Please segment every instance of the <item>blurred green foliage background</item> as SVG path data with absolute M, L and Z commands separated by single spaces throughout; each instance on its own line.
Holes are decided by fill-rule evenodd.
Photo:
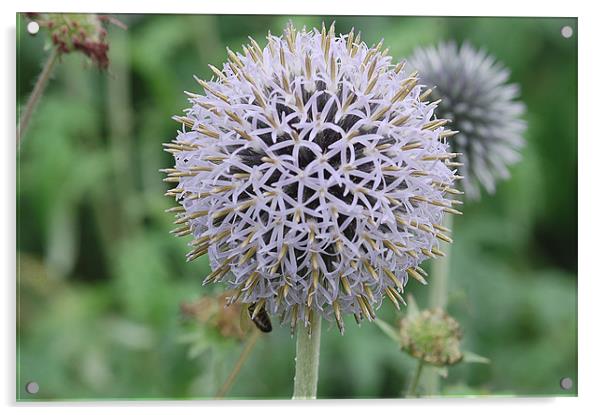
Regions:
M 210 271 L 205 258 L 186 264 L 187 241 L 168 235 L 173 217 L 163 212 L 172 205 L 158 169 L 172 166 L 172 158 L 160 145 L 174 137 L 178 125 L 169 119 L 188 105 L 183 90 L 200 91 L 192 75 L 210 78 L 209 63 L 219 66 L 226 58 L 226 45 L 237 51 L 250 34 L 261 42 L 268 30 L 279 34 L 288 20 L 310 27 L 337 20 L 337 33 L 359 28 L 366 43 L 377 43 L 382 37 L 394 58 L 408 57 L 414 48 L 453 38 L 486 48 L 512 69 L 512 81 L 520 83 L 528 112 L 527 146 L 521 163 L 512 168 L 513 178 L 499 186 L 497 194 L 466 205 L 455 224 L 449 311 L 463 325 L 463 347 L 491 359 L 490 365 L 464 364 L 453 367 L 442 383 L 444 395 L 484 394 L 553 395 L 577 393 L 559 389 L 560 377 L 577 375 L 577 106 L 577 19 L 527 18 L 323 17 L 255 16 L 125 15 L 117 17 L 129 26 L 127 32 L 114 26 L 109 29 L 111 66 L 105 74 L 86 64 L 83 56 L 65 56 L 58 65 L 18 152 L 18 399 L 184 399 L 213 397 L 244 347 L 241 341 L 221 337 L 217 331 L 182 317 L 179 305 L 214 292 L 199 283 Z M 371 323 L 359 328 L 351 320 L 343 338 L 331 324 L 323 332 L 319 389 L 319 397 L 399 397 L 405 389 L 416 363 L 399 351 L 399 347 Z M 277 326 L 270 335 L 262 335 L 228 396 L 239 398 L 290 398 L 294 368 L 294 342 L 288 329 Z M 17 16 L 18 105 L 24 105 L 47 54 L 42 33 L 34 37 L 26 33 L 24 16 Z M 407 290 L 423 308 L 430 288 L 410 281 Z M 387 302 L 381 309 L 381 318 L 395 325 L 400 316 Z M 33 397 L 24 392 L 25 382 L 38 381 L 41 391 Z M 572 25 L 576 35 L 566 40 L 559 32 L 564 25 Z

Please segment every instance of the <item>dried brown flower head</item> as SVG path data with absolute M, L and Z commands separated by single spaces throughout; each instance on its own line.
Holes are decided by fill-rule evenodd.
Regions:
M 242 339 L 246 336 L 247 332 L 241 325 L 241 305 L 237 303 L 226 307 L 227 298 L 233 296 L 233 291 L 227 291 L 218 296 L 204 296 L 195 301 L 181 303 L 180 308 L 181 314 L 185 317 L 195 319 L 198 323 L 210 326 L 216 328 L 223 337 L 238 339 Z
M 106 38 L 107 36 L 106 23 L 113 23 L 125 29 L 123 24 L 114 18 L 105 15 L 89 14 L 36 13 L 27 13 L 26 15 L 29 19 L 38 23 L 40 27 L 46 30 L 49 36 L 51 44 L 61 54 L 66 54 L 74 52 L 80 52 L 87 56 L 99 69 L 107 69 L 109 62 L 108 54 L 109 46 Z

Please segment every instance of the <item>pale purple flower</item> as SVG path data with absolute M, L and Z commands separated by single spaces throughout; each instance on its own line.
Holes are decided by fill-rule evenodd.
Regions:
M 454 191 L 455 171 L 447 165 L 454 154 L 449 154 L 444 121 L 434 118 L 436 103 L 425 102 L 416 74 L 406 74 L 402 64 L 394 65 L 381 44 L 370 48 L 352 33 L 336 36 L 333 28 L 298 32 L 290 25 L 282 37 L 269 35 L 263 49 L 253 40 L 239 53 L 229 52 L 229 60 L 221 70 L 212 67 L 217 77 L 212 81 L 200 81 L 204 94 L 188 94 L 191 106 L 184 117 L 174 117 L 184 125 L 176 139 L 165 147 L 175 155 L 175 169 L 166 169 L 167 181 L 178 183 L 169 193 L 180 203 L 177 235 L 194 235 L 189 260 L 208 253 L 213 272 L 204 282 L 226 282 L 237 291 L 231 301 L 238 300 L 279 315 L 294 328 L 298 321 L 310 326 L 314 314 L 336 321 L 342 332 L 344 314 L 354 314 L 357 320 L 375 318 L 374 311 L 387 295 L 397 306 L 409 275 L 424 282 L 425 273 L 418 265 L 427 258 L 440 255 L 439 240 L 451 241 L 441 225 L 444 212 L 459 213 L 446 196 Z

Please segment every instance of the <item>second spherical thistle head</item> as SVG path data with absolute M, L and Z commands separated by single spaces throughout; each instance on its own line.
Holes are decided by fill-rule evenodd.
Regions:
M 460 132 L 452 141 L 452 150 L 462 154 L 459 158 L 461 174 L 466 178 L 462 184 L 468 198 L 479 199 L 481 186 L 489 193 L 494 193 L 497 180 L 510 178 L 509 166 L 517 162 L 524 143 L 523 135 L 527 126 L 523 118 L 525 105 L 517 99 L 519 95 L 519 86 L 508 82 L 511 71 L 485 51 L 476 49 L 467 42 L 459 46 L 453 42 L 445 42 L 434 46 L 417 49 L 410 59 L 411 66 L 420 72 L 423 82 L 433 89 L 432 98 L 442 100 L 438 114 L 451 120 L 450 127 Z
M 451 241 L 441 225 L 444 213 L 459 213 L 453 206 L 455 171 L 449 164 L 456 155 L 448 152 L 446 121 L 434 118 L 437 103 L 427 101 L 416 73 L 407 74 L 402 63 L 395 65 L 381 43 L 370 48 L 353 33 L 336 35 L 334 29 L 297 30 L 290 25 L 282 36 L 268 35 L 265 48 L 253 40 L 239 54 L 228 50 L 229 58 L 221 70 L 213 67 L 216 78 L 211 81 L 198 80 L 205 92 L 188 94 L 190 106 L 183 117 L 175 117 L 183 126 L 176 139 L 165 147 L 175 156 L 175 168 L 166 170 L 168 182 L 178 183 L 167 193 L 179 202 L 176 235 L 194 235 L 189 261 L 207 253 L 213 270 L 204 283 L 227 282 L 236 292 L 231 300 L 255 305 L 295 327 L 299 321 L 309 328 L 316 315 L 335 321 L 342 333 L 344 315 L 353 314 L 358 322 L 365 318 L 371 321 L 385 296 L 398 307 L 409 276 L 423 282 L 426 275 L 419 265 L 425 259 L 441 255 L 439 241 Z

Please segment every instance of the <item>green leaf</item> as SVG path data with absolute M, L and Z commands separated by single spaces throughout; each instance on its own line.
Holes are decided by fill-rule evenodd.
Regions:
M 379 328 L 390 338 L 399 344 L 400 343 L 400 339 L 398 331 L 392 326 L 384 321 L 379 319 L 375 319 L 374 321 Z
M 407 316 L 410 318 L 417 316 L 420 312 L 420 310 L 413 295 L 408 295 L 407 306 Z
M 435 368 L 435 372 L 441 377 L 445 379 L 448 377 L 448 367 L 446 366 L 442 367 L 439 367 Z
M 490 364 L 491 363 L 490 359 L 469 351 L 463 351 L 463 355 L 464 355 L 463 360 L 466 364 L 467 363 Z

